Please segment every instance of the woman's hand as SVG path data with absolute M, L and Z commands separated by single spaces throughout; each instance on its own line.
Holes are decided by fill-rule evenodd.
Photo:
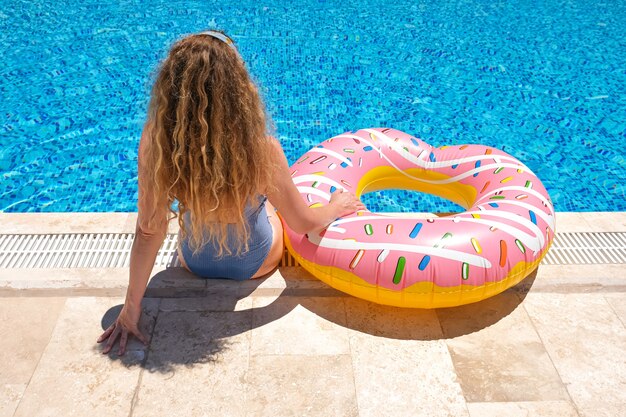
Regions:
M 329 205 L 335 206 L 338 212 L 337 217 L 342 217 L 353 213 L 357 211 L 366 209 L 364 204 L 352 193 L 346 192 L 342 189 L 338 189 L 331 194 Z
M 101 353 L 106 354 L 111 351 L 116 340 L 120 337 L 118 352 L 119 357 L 125 354 L 129 333 L 138 338 L 144 345 L 148 344 L 147 339 L 138 327 L 139 319 L 141 315 L 141 308 L 137 309 L 131 309 L 124 305 L 118 317 L 114 323 L 106 329 L 106 331 L 98 338 L 97 342 L 102 343 L 106 341 L 106 345 Z

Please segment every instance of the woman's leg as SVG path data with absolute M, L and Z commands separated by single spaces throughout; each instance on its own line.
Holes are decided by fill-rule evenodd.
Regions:
M 187 271 L 191 272 L 186 263 L 183 256 L 182 255 L 181 247 L 179 243 L 177 246 L 177 248 L 178 258 L 180 262 L 182 267 L 184 267 Z M 180 236 L 179 234 L 179 238 L 180 240 Z
M 259 268 L 252 278 L 257 278 L 265 275 L 274 270 L 278 265 L 283 255 L 284 250 L 283 241 L 283 229 L 282 224 L 273 206 L 268 202 L 266 202 L 265 207 L 269 222 L 272 227 L 273 238 L 271 247 L 269 251 L 268 255 L 263 263 Z

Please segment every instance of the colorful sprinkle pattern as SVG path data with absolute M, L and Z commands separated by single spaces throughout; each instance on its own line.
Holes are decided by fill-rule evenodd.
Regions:
M 350 272 L 373 286 L 402 291 L 418 283 L 433 283 L 439 288 L 466 286 L 478 287 L 504 280 L 514 267 L 520 263 L 529 264 L 543 257 L 554 235 L 554 210 L 547 192 L 537 177 L 517 159 L 497 149 L 479 145 L 450 146 L 435 148 L 405 133 L 391 129 L 366 129 L 339 135 L 308 152 L 293 167 L 293 180 L 304 199 L 311 198 L 314 204 L 327 204 L 332 191 L 339 188 L 359 195 L 366 185 L 360 181 L 366 175 L 381 167 L 392 168 L 401 176 L 414 181 L 418 190 L 421 184 L 444 188 L 453 183 L 475 190 L 475 198 L 466 211 L 453 216 L 425 219 L 414 216 L 397 217 L 364 211 L 337 220 L 322 232 L 303 235 L 294 232 L 284 224 L 289 245 L 296 255 L 313 264 L 333 267 Z M 321 173 L 315 164 L 320 161 L 336 163 L 337 169 Z

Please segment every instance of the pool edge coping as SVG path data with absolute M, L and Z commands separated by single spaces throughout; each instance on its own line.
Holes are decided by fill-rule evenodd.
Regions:
M 65 213 L 0 213 L 0 234 L 45 234 L 78 233 L 134 233 L 137 214 L 136 212 L 90 212 L 78 213 L 69 212 Z M 622 212 L 556 212 L 556 218 L 557 232 L 626 232 L 626 211 Z M 178 233 L 178 227 L 176 220 L 171 220 L 168 229 L 168 233 Z M 411 213 L 426 217 L 435 217 L 436 213 Z M 388 213 L 399 215 L 404 213 Z

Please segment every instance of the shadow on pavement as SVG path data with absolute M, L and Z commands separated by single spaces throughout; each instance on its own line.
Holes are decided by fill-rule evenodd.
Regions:
M 110 359 L 119 359 L 127 366 L 139 364 L 153 372 L 171 372 L 176 365 L 188 365 L 218 361 L 225 350 L 234 350 L 245 345 L 246 332 L 280 319 L 299 306 L 336 325 L 360 332 L 386 338 L 405 340 L 438 340 L 452 338 L 479 331 L 496 323 L 516 309 L 523 300 L 534 282 L 537 271 L 515 286 L 496 296 L 473 304 L 436 310 L 408 309 L 380 305 L 348 296 L 324 285 L 312 288 L 300 285 L 303 281 L 286 276 L 284 289 L 269 289 L 276 292 L 272 297 L 262 292 L 268 289 L 258 288 L 266 279 L 258 279 L 244 282 L 199 279 L 181 268 L 170 268 L 156 274 L 150 282 L 144 300 L 140 327 L 151 340 L 149 347 L 145 347 L 133 338 L 129 343 L 127 355 L 118 358 L 116 347 L 109 355 Z M 100 322 L 105 330 L 117 317 L 123 305 L 117 305 L 107 311 Z M 253 309 L 249 299 L 246 307 L 246 299 L 256 291 L 255 296 L 264 295 L 269 304 L 258 303 Z M 335 299 L 336 303 L 320 302 L 320 298 Z

